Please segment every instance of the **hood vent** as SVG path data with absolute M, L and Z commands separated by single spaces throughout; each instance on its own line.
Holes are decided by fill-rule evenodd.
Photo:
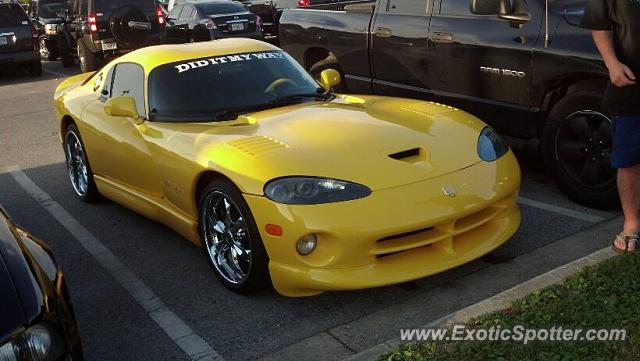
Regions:
M 397 160 L 403 160 L 407 158 L 416 157 L 420 155 L 420 148 L 414 148 L 412 149 L 406 150 L 399 152 L 391 154 L 389 154 L 389 158 L 390 157 Z
M 409 149 L 405 150 L 394 153 L 388 155 L 390 158 L 411 164 L 416 165 L 430 167 L 428 160 L 429 160 L 428 153 L 426 149 L 421 147 L 416 147 Z

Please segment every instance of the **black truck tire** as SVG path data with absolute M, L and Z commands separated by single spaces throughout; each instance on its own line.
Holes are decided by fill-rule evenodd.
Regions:
M 80 67 L 82 73 L 91 72 L 97 70 L 98 66 L 98 58 L 97 54 L 92 52 L 86 45 L 82 39 L 78 41 L 77 50 L 78 48 L 78 56 Z
M 313 77 L 319 81 L 321 72 L 327 69 L 333 69 L 339 72 L 341 77 L 341 83 L 334 88 L 335 91 L 339 93 L 347 93 L 348 89 L 345 82 L 344 74 L 339 64 L 333 59 L 325 59 L 318 62 L 311 66 L 309 72 Z
M 601 111 L 602 93 L 594 90 L 579 90 L 564 97 L 552 108 L 545 125 L 542 142 L 543 153 L 547 169 L 561 190 L 576 202 L 590 207 L 602 209 L 611 209 L 619 206 L 619 201 L 616 182 L 616 171 L 610 165 L 610 156 L 612 144 L 610 119 Z
M 74 55 L 72 52 L 67 39 L 63 34 L 58 37 L 58 45 L 59 53 L 63 67 L 67 68 L 74 66 Z

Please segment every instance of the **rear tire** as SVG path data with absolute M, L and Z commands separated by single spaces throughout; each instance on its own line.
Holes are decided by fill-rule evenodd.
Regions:
M 96 53 L 94 53 L 88 48 L 83 40 L 79 40 L 77 45 L 78 53 L 78 57 L 80 65 L 81 72 L 84 73 L 89 72 L 96 71 L 98 67 L 98 58 Z
M 268 257 L 250 209 L 239 190 L 233 184 L 221 179 L 210 182 L 200 193 L 199 206 L 199 231 L 202 242 L 202 248 L 215 275 L 228 289 L 241 294 L 253 293 L 262 290 L 270 285 L 270 280 L 268 266 Z
M 68 42 L 65 36 L 62 35 L 58 37 L 58 47 L 59 53 L 63 67 L 67 68 L 75 65 L 74 56 L 72 52 Z
M 41 62 L 38 58 L 38 60 L 33 60 L 29 62 L 27 67 L 29 74 L 33 77 L 39 77 L 41 76 L 43 71 Z
M 544 157 L 547 168 L 561 190 L 575 202 L 594 208 L 607 209 L 619 207 L 619 200 L 617 190 L 615 169 L 610 167 L 610 156 L 612 144 L 610 119 L 601 112 L 602 94 L 594 90 L 580 90 L 565 96 L 552 108 L 545 125 L 542 144 Z

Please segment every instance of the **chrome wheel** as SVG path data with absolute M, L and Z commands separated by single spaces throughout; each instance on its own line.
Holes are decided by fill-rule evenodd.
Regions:
M 75 132 L 71 131 L 67 133 L 65 141 L 65 151 L 68 173 L 70 180 L 75 191 L 79 196 L 83 197 L 87 195 L 89 184 L 89 180 L 87 162 L 84 150 L 80 141 Z
M 207 252 L 218 274 L 231 284 L 238 284 L 243 282 L 248 278 L 252 264 L 252 254 L 249 244 L 249 233 L 246 221 L 239 208 L 231 198 L 219 191 L 213 191 L 208 194 L 203 203 L 203 235 Z

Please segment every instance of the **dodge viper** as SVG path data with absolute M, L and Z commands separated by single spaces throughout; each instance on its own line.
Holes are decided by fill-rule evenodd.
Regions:
M 88 203 L 104 196 L 158 222 L 162 222 L 202 248 L 216 277 L 227 287 L 239 293 L 249 293 L 272 285 L 279 293 L 289 296 L 309 296 L 332 290 L 348 290 L 390 285 L 422 278 L 460 265 L 489 253 L 507 241 L 520 225 L 520 213 L 516 202 L 520 183 L 520 169 L 515 157 L 491 128 L 467 112 L 433 102 L 376 96 L 335 94 L 331 90 L 341 81 L 338 71 L 327 69 L 317 82 L 287 54 L 271 44 L 249 39 L 226 39 L 201 43 L 152 46 L 126 54 L 96 72 L 77 75 L 62 82 L 55 91 L 55 108 L 70 181 L 77 196 Z

